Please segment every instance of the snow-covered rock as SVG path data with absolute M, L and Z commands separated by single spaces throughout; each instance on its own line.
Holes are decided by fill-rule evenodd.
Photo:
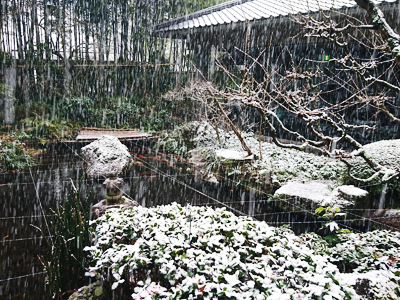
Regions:
M 277 190 L 274 195 L 277 197 L 290 197 L 297 198 L 308 201 L 313 206 L 315 205 L 325 207 L 338 207 L 340 208 L 349 206 L 354 204 L 353 200 L 366 196 L 369 193 L 351 185 L 345 185 L 334 188 L 335 183 L 332 181 L 311 181 L 306 183 L 294 182 L 289 182 Z
M 303 199 L 308 200 L 318 205 L 322 203 L 328 198 L 329 198 L 333 190 L 329 187 L 334 183 L 327 181 L 311 181 L 306 183 L 294 182 L 289 182 L 277 190 L 274 195 L 278 197 L 294 197 Z
M 246 161 L 250 160 L 250 161 L 254 158 L 254 154 L 249 156 L 247 152 L 245 151 L 239 151 L 235 149 L 219 149 L 215 151 L 216 157 L 218 159 L 220 159 L 224 161 Z
M 129 152 L 127 147 L 120 142 L 117 137 L 107 135 L 103 135 L 102 137 L 86 146 L 81 149 L 86 165 L 88 165 L 87 174 L 88 178 L 101 177 L 116 177 L 125 170 L 130 168 L 133 163 L 133 160 Z
M 360 188 L 356 187 L 353 185 L 342 185 L 344 186 L 339 186 L 337 189 L 340 195 L 346 199 L 351 200 L 364 197 L 368 195 L 368 192 Z
M 200 151 L 199 151 L 195 149 L 188 152 L 189 162 L 195 169 L 205 168 L 204 167 L 206 164 L 206 162 L 203 156 Z

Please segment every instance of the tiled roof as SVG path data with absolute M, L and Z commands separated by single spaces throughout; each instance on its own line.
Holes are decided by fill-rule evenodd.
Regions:
M 232 0 L 222 4 L 211 7 L 182 17 L 170 20 L 160 24 L 153 26 L 153 32 L 166 32 L 217 25 L 271 18 L 281 16 L 287 16 L 290 14 L 305 13 L 309 11 L 314 12 L 321 10 L 349 8 L 357 6 L 356 2 L 352 0 Z M 396 0 L 376 0 L 377 3 L 386 2 L 396 2 Z

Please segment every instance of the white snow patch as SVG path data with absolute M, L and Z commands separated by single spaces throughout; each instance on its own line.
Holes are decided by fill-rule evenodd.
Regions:
M 386 210 L 384 215 L 388 217 L 395 217 L 399 218 L 400 216 L 400 210 L 398 209 L 389 209 L 387 210 Z
M 218 158 L 220 158 L 224 160 L 251 160 L 255 157 L 252 155 L 248 156 L 248 153 L 244 151 L 240 151 L 233 149 L 219 149 L 215 151 L 217 159 Z

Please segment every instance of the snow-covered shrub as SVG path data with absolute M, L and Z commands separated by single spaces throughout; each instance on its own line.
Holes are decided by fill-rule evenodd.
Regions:
M 354 272 L 363 273 L 379 269 L 384 270 L 389 270 L 395 274 L 400 275 L 400 234 L 391 232 L 386 230 L 377 230 L 372 232 L 362 233 L 350 233 L 338 234 L 338 238 L 342 241 L 329 249 L 320 245 L 312 248 L 320 254 L 326 253 L 330 255 L 329 260 L 338 266 L 343 272 L 348 273 Z M 308 234 L 302 235 L 307 238 L 311 236 Z
M 392 169 L 396 169 L 400 164 L 400 139 L 395 140 L 385 140 L 376 142 L 369 144 L 363 146 L 367 155 L 373 158 L 380 164 L 385 167 Z M 374 174 L 374 171 L 362 158 L 358 157 L 352 160 L 353 168 L 352 166 L 351 172 L 357 177 L 362 179 L 366 179 Z M 382 183 L 377 178 L 371 185 Z M 392 174 L 388 168 L 388 172 L 386 176 L 390 177 Z M 393 183 L 398 189 L 399 185 L 398 179 L 397 182 Z
M 372 293 L 382 299 L 397 299 L 400 295 L 398 287 L 399 281 L 400 240 L 394 233 L 385 232 L 375 239 L 373 234 L 348 236 L 334 248 L 329 248 L 327 243 L 314 233 L 298 237 L 290 230 L 284 227 L 278 228 L 270 227 L 264 222 L 258 222 L 246 217 L 237 217 L 224 209 L 190 206 L 182 207 L 175 203 L 170 205 L 151 208 L 138 207 L 130 208 L 112 209 L 95 221 L 94 245 L 85 249 L 92 255 L 92 266 L 87 274 L 100 276 L 108 273 L 107 269 L 112 274 L 113 290 L 128 280 L 133 289 L 132 298 L 137 299 L 359 299 L 353 286 L 358 278 L 369 278 L 374 276 Z M 351 245 L 356 253 L 363 251 L 364 258 L 355 260 L 358 267 L 351 269 L 351 273 L 341 273 L 337 264 L 348 259 L 352 262 L 353 257 Z M 355 244 L 367 250 L 353 248 Z M 381 246 L 384 237 L 388 243 Z M 351 244 L 353 238 L 358 240 Z
M 195 121 L 194 122 L 190 122 L 178 127 L 171 131 L 165 132 L 161 135 L 155 147 L 163 150 L 169 152 L 181 155 L 186 153 L 190 149 L 196 147 L 193 144 L 192 140 L 197 131 L 197 129 L 202 123 Z
M 302 235 L 311 249 L 314 249 L 316 254 L 323 255 L 328 255 L 328 261 L 336 265 L 339 269 L 341 273 L 339 281 L 348 281 L 349 284 L 354 285 L 359 281 L 365 280 L 369 281 L 368 287 L 370 295 L 374 299 L 399 299 L 400 295 L 400 234 L 397 232 L 392 232 L 385 230 L 376 230 L 376 231 L 364 233 L 348 233 L 336 234 L 340 242 L 333 247 L 329 247 L 327 243 L 319 236 L 313 233 L 307 233 Z

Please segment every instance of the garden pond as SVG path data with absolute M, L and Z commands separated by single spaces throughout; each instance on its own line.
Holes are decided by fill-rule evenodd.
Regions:
M 44 299 L 46 290 L 45 275 L 38 255 L 46 255 L 49 249 L 45 238 L 52 234 L 48 229 L 48 217 L 62 205 L 72 187 L 79 186 L 84 200 L 90 192 L 93 204 L 103 199 L 105 193 L 101 186 L 104 179 L 86 180 L 82 157 L 78 154 L 84 143 L 61 143 L 47 145 L 47 154 L 39 157 L 37 166 L 21 172 L 0 174 L 0 204 L 3 208 L 0 214 L 0 261 L 5 272 L 0 276 L 0 299 Z M 183 206 L 187 204 L 217 207 L 225 207 L 237 215 L 247 215 L 266 222 L 270 225 L 279 226 L 286 224 L 297 234 L 318 230 L 324 221 L 312 213 L 305 211 L 296 204 L 285 200 L 274 200 L 271 196 L 256 189 L 248 189 L 226 179 L 223 183 L 208 182 L 199 174 L 190 171 L 191 166 L 182 157 L 157 153 L 144 143 L 125 142 L 135 159 L 135 166 L 123 175 L 125 183 L 123 193 L 145 207 L 151 207 L 176 202 Z M 357 223 L 341 222 L 344 226 L 358 230 L 367 231 L 371 229 L 371 223 L 366 219 L 359 219 Z M 366 202 L 367 206 L 379 204 Z

